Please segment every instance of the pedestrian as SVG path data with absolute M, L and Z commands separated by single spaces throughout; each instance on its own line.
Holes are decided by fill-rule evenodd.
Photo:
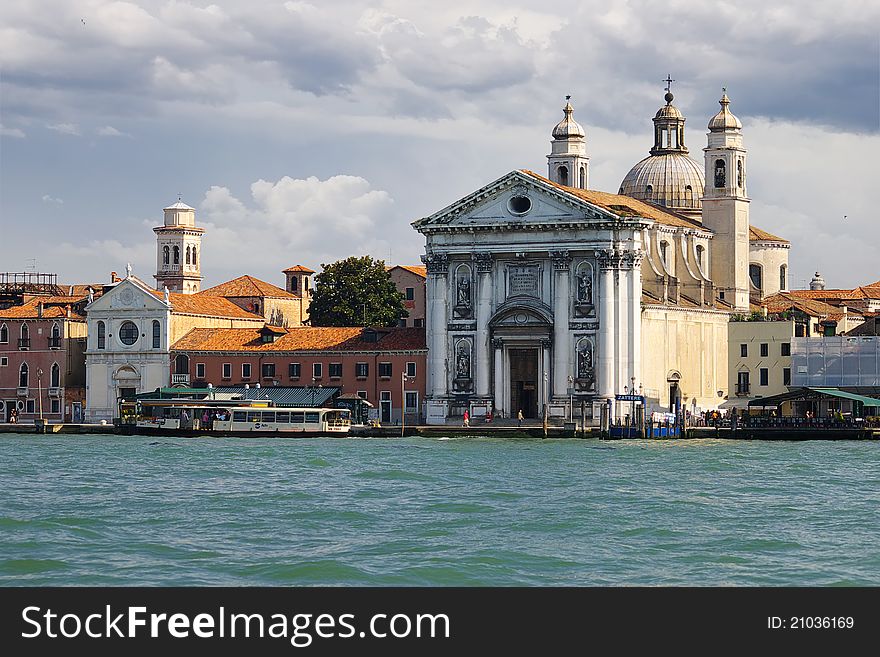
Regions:
M 518 426 L 521 427 L 524 418 L 522 410 L 520 409 L 517 414 Z
M 493 413 L 491 409 L 487 412 L 486 417 L 486 423 L 491 423 L 493 418 Z
M 463 426 L 465 427 L 469 427 L 469 414 L 468 410 L 464 410 L 463 422 Z
M 13 424 L 17 423 L 18 416 L 18 412 L 17 409 L 13 408 L 10 413 L 10 423 L 14 423 Z

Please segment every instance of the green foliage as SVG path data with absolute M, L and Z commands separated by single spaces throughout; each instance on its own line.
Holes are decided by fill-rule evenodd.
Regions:
M 310 324 L 314 326 L 396 326 L 400 318 L 408 316 L 404 303 L 404 296 L 396 288 L 385 268 L 384 261 L 374 260 L 369 256 L 346 258 L 328 265 L 322 264 L 323 271 L 315 277 L 315 287 L 309 308 Z

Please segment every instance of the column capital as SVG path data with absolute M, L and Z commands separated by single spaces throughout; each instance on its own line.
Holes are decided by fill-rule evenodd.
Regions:
M 479 252 L 473 254 L 473 259 L 475 264 L 475 268 L 478 273 L 491 273 L 494 262 L 494 257 L 492 253 L 488 252 Z
M 543 339 L 542 338 L 541 343 L 542 348 L 546 349 L 550 349 L 553 341 L 550 339 Z
M 429 253 L 421 257 L 425 264 L 428 275 L 446 275 L 448 272 L 449 258 L 447 254 L 437 254 Z
M 621 266 L 624 269 L 636 269 L 640 266 L 644 253 L 640 250 L 634 250 L 632 251 L 626 251 L 622 253 Z
M 568 250 L 549 251 L 550 257 L 553 263 L 553 267 L 555 271 L 568 271 L 572 258 Z
M 493 349 L 497 350 L 503 348 L 503 340 L 499 338 L 493 338 L 491 341 L 491 345 Z

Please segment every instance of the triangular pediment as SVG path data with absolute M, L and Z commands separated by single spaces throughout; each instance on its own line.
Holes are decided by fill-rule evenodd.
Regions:
M 559 188 L 519 171 L 512 171 L 486 186 L 470 194 L 432 215 L 413 222 L 413 226 L 420 231 L 437 227 L 508 227 L 512 224 L 534 225 L 607 222 L 617 220 L 618 216 L 606 209 L 588 202 Z
M 118 309 L 167 309 L 166 305 L 162 299 L 158 297 L 154 291 L 142 284 L 134 278 L 126 278 L 117 284 L 85 308 L 90 313 Z

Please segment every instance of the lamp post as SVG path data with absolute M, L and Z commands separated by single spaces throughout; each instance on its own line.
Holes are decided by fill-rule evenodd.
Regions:
M 568 377 L 569 409 L 569 423 L 573 422 L 573 378 L 570 374 Z
M 42 425 L 43 415 L 42 393 L 41 384 L 41 378 L 43 374 L 43 370 L 39 367 L 37 371 L 38 387 L 39 413 L 40 419 Z
M 310 406 L 314 408 L 314 400 L 316 389 L 316 379 L 313 375 L 312 380 L 312 384 L 310 388 Z
M 637 425 L 635 414 L 635 400 L 631 400 L 631 423 L 634 429 Z M 636 379 L 633 375 L 631 378 L 631 393 L 634 397 L 636 393 L 635 381 L 636 383 Z
M 408 378 L 404 369 L 401 373 L 401 437 L 404 437 L 405 421 L 406 405 L 405 388 L 405 384 Z

